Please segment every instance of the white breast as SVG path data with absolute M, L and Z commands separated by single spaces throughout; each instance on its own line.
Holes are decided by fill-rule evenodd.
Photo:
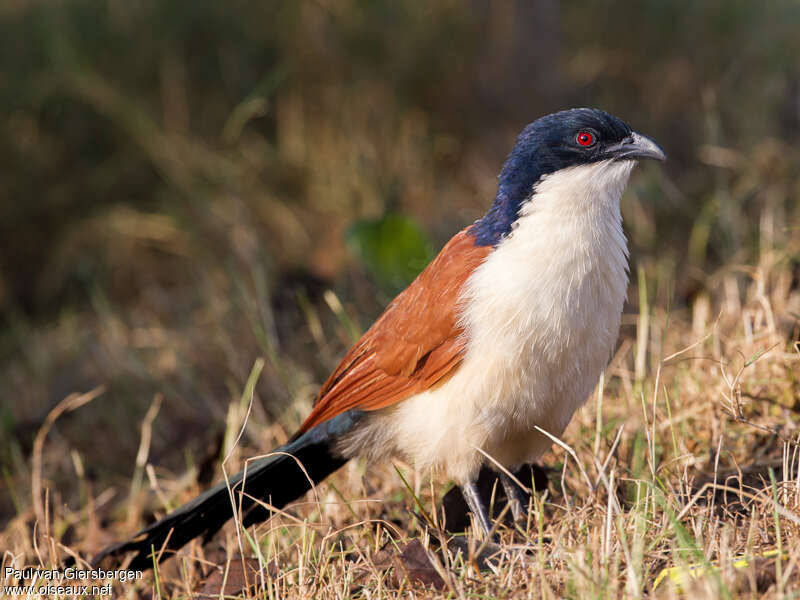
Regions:
M 534 430 L 535 424 L 556 436 L 561 434 L 575 411 L 589 396 L 609 358 L 616 340 L 627 287 L 627 248 L 618 204 L 634 162 L 606 161 L 560 171 L 541 180 L 512 230 L 468 280 L 464 293 L 462 322 L 468 341 L 464 363 L 446 383 L 371 416 L 369 425 L 358 437 L 373 448 L 391 446 L 423 467 L 439 468 L 458 482 L 473 478 L 484 459 L 476 447 L 484 450 L 508 468 L 537 459 L 552 443 Z

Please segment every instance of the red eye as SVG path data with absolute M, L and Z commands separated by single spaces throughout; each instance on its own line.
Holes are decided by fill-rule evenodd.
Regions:
M 595 138 L 593 134 L 586 131 L 582 131 L 577 134 L 576 139 L 577 143 L 583 147 L 587 147 L 592 146 L 595 142 Z

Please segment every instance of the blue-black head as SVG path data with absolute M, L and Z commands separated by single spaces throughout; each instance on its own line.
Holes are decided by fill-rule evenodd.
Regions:
M 476 222 L 470 230 L 479 245 L 494 245 L 509 232 L 523 203 L 532 195 L 535 184 L 544 176 L 566 168 L 607 160 L 666 159 L 663 151 L 653 140 L 632 130 L 628 124 L 616 117 L 599 109 L 578 108 L 554 113 L 540 118 L 523 129 L 499 176 L 498 193 L 492 206 L 483 218 Z

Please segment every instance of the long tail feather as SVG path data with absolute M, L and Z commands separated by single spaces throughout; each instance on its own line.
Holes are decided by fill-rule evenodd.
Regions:
M 241 472 L 210 489 L 141 531 L 128 541 L 116 544 L 102 550 L 91 562 L 94 566 L 109 557 L 120 559 L 131 552 L 136 552 L 128 568 L 143 570 L 154 566 L 154 556 L 164 559 L 191 540 L 201 535 L 206 542 L 234 515 L 234 508 L 241 509 L 242 523 L 245 527 L 269 518 L 271 510 L 256 501 L 261 500 L 278 510 L 298 498 L 348 461 L 335 452 L 335 442 L 337 437 L 351 428 L 361 416 L 357 411 L 350 411 L 316 427 L 289 443 L 278 448 L 268 456 L 251 463 Z

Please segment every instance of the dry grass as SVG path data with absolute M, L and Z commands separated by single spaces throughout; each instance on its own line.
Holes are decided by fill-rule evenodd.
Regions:
M 350 464 L 280 516 L 246 533 L 229 526 L 203 549 L 196 542 L 142 581 L 114 586 L 119 597 L 191 597 L 206 585 L 218 598 L 222 581 L 206 579 L 221 564 L 234 591 L 237 565 L 260 567 L 244 597 L 671 597 L 680 593 L 667 582 L 652 590 L 661 569 L 701 563 L 709 574 L 682 590 L 698 597 L 791 597 L 797 594 L 798 435 L 800 280 L 800 183 L 796 3 L 596 3 L 529 3 L 487 3 L 467 19 L 459 3 L 333 2 L 243 4 L 143 2 L 98 16 L 89 3 L 38 1 L 3 4 L 0 27 L 15 60 L 7 61 L 0 152 L 9 171 L 1 189 L 14 202 L 0 203 L 0 323 L 0 565 L 56 566 L 70 554 L 86 556 L 190 498 L 227 472 L 284 442 L 308 412 L 318 384 L 392 293 L 374 282 L 344 242 L 352 224 L 395 213 L 412 214 L 436 245 L 481 214 L 495 191 L 495 175 L 522 122 L 576 102 L 604 106 L 660 140 L 671 156 L 664 169 L 640 169 L 622 203 L 635 269 L 618 350 L 603 384 L 543 461 L 550 471 L 549 491 L 537 497 L 525 524 L 500 530 L 504 548 L 485 571 L 468 554 L 436 553 L 432 572 L 426 551 L 438 552 L 443 486 L 401 464 L 411 492 L 391 465 Z M 759 559 L 749 571 L 733 569 L 733 558 L 772 550 L 781 558 Z M 194 26 L 208 23 L 205 43 L 198 45 Z
M 675 597 L 685 593 L 702 598 L 756 598 L 795 597 L 800 589 L 800 445 L 796 427 L 800 398 L 800 348 L 797 341 L 800 298 L 785 259 L 794 249 L 790 253 L 764 250 L 759 267 L 724 269 L 709 278 L 709 295 L 698 296 L 691 308 L 672 311 L 647 301 L 647 279 L 640 273 L 640 315 L 627 314 L 620 345 L 600 388 L 544 461 L 550 470 L 550 489 L 534 498 L 526 523 L 500 528 L 501 548 L 480 570 L 475 538 L 464 552 L 440 551 L 443 487 L 403 464 L 369 467 L 355 461 L 270 522 L 243 532 L 229 526 L 203 549 L 195 542 L 142 581 L 114 585 L 122 597 L 189 597 L 203 589 L 219 596 L 225 568 L 229 594 L 245 598 L 443 597 L 466 598 L 522 597 L 553 598 Z M 195 469 L 183 477 L 158 472 L 148 462 L 149 440 L 161 401 L 157 396 L 140 429 L 140 444 L 128 499 L 118 489 L 95 487 L 78 453 L 46 435 L 59 414 L 102 399 L 100 390 L 69 398 L 55 409 L 37 436 L 29 479 L 32 502 L 16 487 L 17 515 L 0 534 L 4 565 L 56 566 L 69 555 L 87 556 L 112 539 L 127 535 L 137 529 L 151 501 L 159 511 L 174 507 L 199 491 Z M 238 435 L 259 419 L 250 415 L 250 401 L 264 362 L 258 360 L 238 401 L 231 403 L 221 455 L 228 474 L 242 466 L 244 458 L 261 453 L 286 440 L 287 430 L 275 423 L 262 429 L 258 437 Z M 81 503 L 72 509 L 62 504 L 48 482 L 53 456 L 70 452 Z M 661 569 L 699 564 L 706 575 L 678 584 L 680 574 L 652 588 Z M 412 539 L 419 539 L 431 561 L 419 571 L 398 555 Z M 776 550 L 778 555 L 749 562 L 749 568 L 733 568 L 734 560 Z M 242 564 L 252 587 L 242 591 Z M 406 488 L 395 467 L 405 474 L 413 493 Z M 438 589 L 424 583 L 438 580 Z

